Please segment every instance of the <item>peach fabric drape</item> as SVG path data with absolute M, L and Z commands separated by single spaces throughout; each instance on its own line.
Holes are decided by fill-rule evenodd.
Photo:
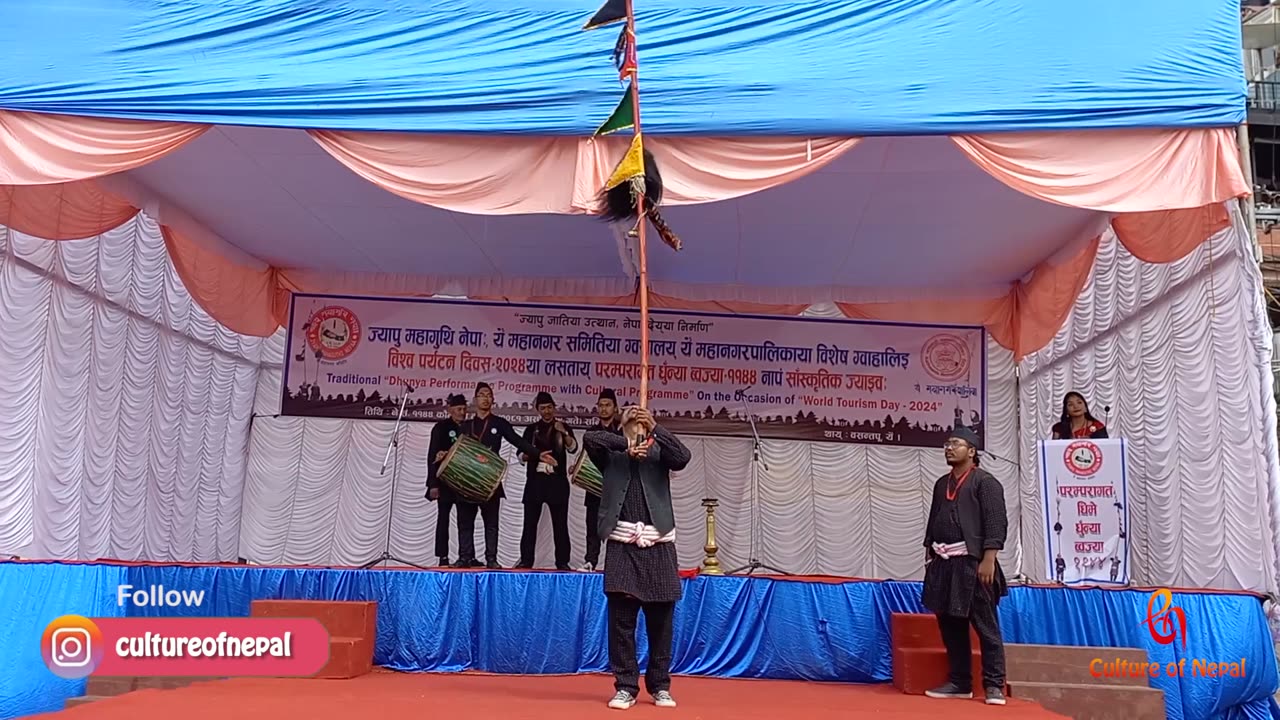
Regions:
M 55 184 L 24 186 L 0 186 L 0 223 L 26 234 L 51 240 L 72 240 L 94 237 L 123 224 L 138 213 L 138 209 L 114 196 L 104 192 L 91 180 Z
M 358 175 L 388 191 L 415 202 L 469 214 L 497 215 L 539 213 L 588 214 L 596 207 L 596 197 L 626 149 L 626 139 L 504 136 L 462 136 L 342 131 L 310 131 L 312 138 L 328 153 Z M 731 139 L 725 138 L 656 138 L 646 145 L 662 169 L 666 205 L 681 205 L 726 200 L 774 187 L 822 168 L 857 144 L 857 138 L 822 138 L 810 140 L 789 138 Z
M 1166 263 L 1184 256 L 1229 222 L 1222 202 L 1248 194 L 1231 129 L 1039 133 L 954 137 L 955 145 L 979 167 L 1011 188 L 1045 201 L 1112 214 L 1116 235 L 1137 258 Z M 310 137 L 353 172 L 390 191 L 417 202 L 473 214 L 588 213 L 594 208 L 597 191 L 622 153 L 625 139 L 441 136 L 315 130 Z M 92 237 L 126 221 L 140 209 L 104 190 L 91 179 L 135 168 L 172 152 L 209 129 L 205 126 L 56 116 L 0 111 L 0 221 L 22 232 L 56 240 Z M 857 145 L 857 138 L 655 138 L 649 145 L 662 166 L 669 204 L 695 204 L 729 199 L 765 190 L 814 172 Z M 986 325 L 997 340 L 1020 356 L 1044 346 L 1053 336 L 1086 281 L 1098 245 L 1097 239 L 1064 261 L 1044 263 L 1003 295 L 983 300 L 840 304 L 848 316 L 884 320 L 927 320 Z M 312 271 L 249 266 L 166 225 L 163 236 L 178 273 L 204 309 L 229 328 L 245 334 L 269 335 L 282 323 L 291 291 L 325 292 L 340 284 L 351 292 L 351 282 Z M 655 307 L 795 316 L 804 306 L 685 299 L 658 293 Z M 588 295 L 572 292 L 530 292 L 520 296 L 527 300 L 581 304 L 633 304 L 635 297 L 614 291 Z M 495 283 L 488 277 L 469 288 L 474 296 Z M 592 282 L 569 281 L 561 287 L 591 290 Z M 459 280 L 426 283 L 456 292 Z M 404 280 L 407 295 L 424 284 Z M 530 290 L 556 281 L 525 283 Z M 389 284 L 372 283 L 384 293 Z
M 172 152 L 206 131 L 209 126 L 170 122 L 149 122 L 0 111 L 0 185 L 34 185 L 62 183 L 126 171 L 146 164 Z
M 1233 129 L 1187 130 L 1125 130 L 1073 133 L 1020 133 L 952 137 L 952 141 L 978 166 L 1006 185 L 1028 195 L 1057 204 L 1112 213 L 1126 213 L 1193 208 L 1247 195 L 1250 191 L 1240 167 L 1236 140 Z

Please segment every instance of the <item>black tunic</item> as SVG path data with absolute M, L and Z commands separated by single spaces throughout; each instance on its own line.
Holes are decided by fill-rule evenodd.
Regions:
M 974 468 L 970 479 L 955 492 L 955 499 L 947 499 L 947 489 L 954 487 L 950 472 L 936 482 L 924 545 L 930 549 L 933 543 L 946 544 L 964 542 L 968 547 L 968 555 L 946 559 L 934 556 L 926 567 L 921 603 L 934 614 L 968 617 L 975 592 L 989 593 L 993 605 L 998 604 L 999 598 L 1007 593 L 1007 582 L 997 560 L 994 581 L 990 588 L 982 587 L 977 576 L 981 554 L 987 550 L 1003 548 L 1007 528 L 1007 520 L 1002 488 L 994 477 L 979 468 Z M 965 531 L 966 524 L 972 529 L 968 537 Z
M 556 504 L 568 502 L 570 491 L 568 476 L 568 459 L 567 444 L 551 423 L 540 421 L 525 428 L 523 440 L 536 448 L 540 452 L 550 452 L 558 464 L 549 475 L 537 471 L 540 463 L 538 455 L 530 456 L 527 463 L 526 482 L 523 497 L 523 504 L 539 505 L 543 503 Z M 572 429 L 565 426 L 570 438 L 574 437 Z
M 496 454 L 501 455 L 501 444 L 504 439 L 523 453 L 535 461 L 539 454 L 531 444 L 526 443 L 507 420 L 491 413 L 485 418 L 473 417 L 462 424 L 462 432 L 480 442 Z M 505 490 L 500 482 L 491 500 L 505 498 Z
M 647 548 L 628 543 L 621 543 L 610 540 L 607 544 L 604 572 L 605 592 L 628 595 L 644 603 L 678 602 L 682 595 L 682 585 L 679 577 L 677 551 L 674 542 L 657 543 Z M 638 476 L 638 463 L 631 461 L 630 466 L 630 478 L 620 515 L 620 521 L 652 524 L 643 488 Z

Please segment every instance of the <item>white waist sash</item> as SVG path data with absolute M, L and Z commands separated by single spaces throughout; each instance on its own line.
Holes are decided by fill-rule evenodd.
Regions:
M 941 559 L 951 559 L 951 558 L 968 556 L 967 543 L 961 542 L 947 544 L 933 543 L 932 548 L 933 552 Z
M 619 521 L 615 528 L 608 536 L 608 540 L 621 543 L 637 545 L 642 548 L 649 547 L 659 543 L 669 543 L 675 541 L 675 529 L 662 536 L 655 526 L 637 522 L 631 523 Z

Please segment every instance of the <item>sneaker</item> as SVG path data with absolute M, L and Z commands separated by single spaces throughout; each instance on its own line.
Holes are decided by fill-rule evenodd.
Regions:
M 1006 699 L 1003 690 L 1000 688 L 991 687 L 985 689 L 985 704 L 990 705 L 997 705 L 1001 706 L 1006 705 Z
M 676 703 L 669 691 L 659 691 L 653 694 L 654 704 L 659 707 L 676 707 Z
M 971 699 L 973 696 L 972 691 L 963 689 L 950 682 L 939 687 L 925 692 L 926 697 L 938 699 Z
M 596 568 L 594 563 L 589 562 L 585 562 L 579 569 L 580 572 L 594 572 Z
M 635 705 L 636 701 L 636 697 L 630 693 L 625 691 L 618 691 L 612 699 L 608 703 L 608 707 L 614 709 L 619 709 L 623 710 L 628 709 Z

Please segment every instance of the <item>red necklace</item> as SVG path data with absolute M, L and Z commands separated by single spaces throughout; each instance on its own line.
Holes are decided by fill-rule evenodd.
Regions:
M 955 485 L 953 489 L 949 482 L 946 491 L 946 497 L 948 501 L 954 501 L 959 491 L 973 470 L 974 466 L 970 466 L 958 479 L 955 479 Z

